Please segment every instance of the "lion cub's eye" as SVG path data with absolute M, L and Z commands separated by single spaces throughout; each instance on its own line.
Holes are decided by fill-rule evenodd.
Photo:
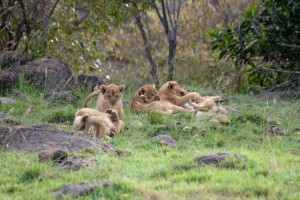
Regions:
M 118 96 L 120 95 L 115 95 L 116 98 L 120 97 Z
M 108 98 L 112 97 L 110 96 L 112 95 L 108 95 Z

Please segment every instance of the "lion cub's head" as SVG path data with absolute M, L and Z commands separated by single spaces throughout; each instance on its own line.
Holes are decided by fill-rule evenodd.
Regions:
M 175 95 L 178 96 L 185 96 L 188 92 L 184 90 L 184 89 L 180 87 L 178 83 L 175 81 L 170 81 L 166 83 L 162 86 L 163 89 L 164 87 L 166 91 L 167 90 L 169 94 Z
M 112 84 L 108 85 L 103 85 L 99 88 L 101 93 L 103 94 L 105 100 L 106 99 L 111 105 L 115 105 L 119 100 L 122 100 L 122 96 L 124 92 L 125 88 L 125 85 L 119 85 L 119 86 Z
M 150 103 L 154 101 L 159 101 L 160 99 L 158 95 L 157 96 L 157 91 L 154 84 L 153 85 L 149 84 L 148 84 L 146 85 L 145 85 L 138 90 L 138 92 L 139 100 L 143 102 L 144 103 Z

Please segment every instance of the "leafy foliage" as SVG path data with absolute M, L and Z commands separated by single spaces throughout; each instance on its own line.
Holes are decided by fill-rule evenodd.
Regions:
M 287 79 L 291 80 L 300 75 L 292 72 L 300 70 L 300 10 L 300 2 L 296 0 L 263 0 L 258 7 L 250 7 L 245 14 L 241 24 L 237 25 L 233 24 L 227 29 L 223 31 L 219 28 L 212 31 L 211 35 L 216 40 L 212 42 L 212 48 L 218 52 L 219 59 L 231 60 L 237 66 L 246 65 L 249 73 L 248 79 L 251 84 L 259 84 L 263 86 L 269 86 L 283 82 Z M 298 78 L 298 84 L 300 83 Z

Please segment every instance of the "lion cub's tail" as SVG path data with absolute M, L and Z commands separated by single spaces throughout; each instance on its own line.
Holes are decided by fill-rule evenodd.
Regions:
M 87 97 L 86 98 L 84 101 L 83 107 L 87 107 L 89 101 L 94 98 L 94 97 L 99 96 L 100 92 L 100 90 L 96 90 Z

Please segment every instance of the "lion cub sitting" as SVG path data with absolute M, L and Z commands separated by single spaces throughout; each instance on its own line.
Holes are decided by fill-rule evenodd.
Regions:
M 100 137 L 105 137 L 109 138 L 111 135 L 115 135 L 119 133 L 124 130 L 125 126 L 123 120 L 120 120 L 116 111 L 112 109 L 109 109 L 104 112 L 101 112 L 95 109 L 87 108 L 83 108 L 76 111 L 75 116 L 74 123 L 73 123 L 75 128 L 78 133 L 81 133 L 86 134 L 90 132 L 89 130 L 91 127 L 95 127 L 95 137 L 99 138 Z
M 151 111 L 155 112 L 168 113 L 172 113 L 172 111 L 167 109 L 163 104 L 161 104 L 159 96 L 157 95 L 157 91 L 154 84 L 153 85 L 149 84 L 147 84 L 138 89 L 135 93 L 130 103 L 130 106 L 133 112 L 139 113 L 144 112 L 151 112 Z
M 124 120 L 124 113 L 122 100 L 125 87 L 124 85 L 120 85 L 118 86 L 114 84 L 109 84 L 111 85 L 102 85 L 99 87 L 95 87 L 95 91 L 88 96 L 85 100 L 84 103 L 84 107 L 87 107 L 88 102 L 93 98 L 97 96 L 98 96 L 98 99 L 96 105 L 96 109 L 102 112 L 103 112 L 108 109 L 113 109 L 117 111 L 120 120 Z

